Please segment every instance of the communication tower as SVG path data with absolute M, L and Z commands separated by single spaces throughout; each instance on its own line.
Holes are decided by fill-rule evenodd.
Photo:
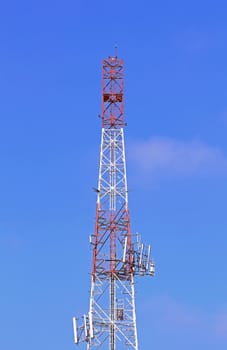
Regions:
M 93 252 L 90 299 L 89 312 L 83 315 L 81 324 L 75 316 L 73 322 L 74 339 L 75 345 L 85 341 L 88 350 L 96 350 L 100 349 L 107 350 L 138 350 L 138 343 L 136 321 L 134 282 L 134 276 L 154 275 L 154 263 L 151 259 L 151 246 L 142 243 L 138 234 L 132 235 L 130 229 L 130 218 L 128 206 L 128 198 L 124 138 L 124 129 L 125 125 L 124 114 L 124 64 L 122 59 L 115 56 L 102 60 L 102 125 L 100 158 L 96 210 L 96 218 L 94 234 L 89 237 Z

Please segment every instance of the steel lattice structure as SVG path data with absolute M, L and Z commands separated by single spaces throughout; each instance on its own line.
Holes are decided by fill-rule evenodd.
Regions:
M 102 129 L 100 159 L 96 209 L 96 221 L 94 234 L 89 238 L 93 249 L 92 276 L 91 281 L 90 304 L 88 314 L 83 316 L 82 324 L 78 326 L 78 319 L 73 317 L 74 340 L 76 344 L 85 341 L 87 345 L 87 350 L 121 350 L 125 349 L 132 350 L 138 350 L 134 286 L 134 275 L 154 275 L 154 263 L 151 259 L 151 246 L 141 244 L 139 234 L 131 235 L 130 226 L 130 219 L 128 205 L 128 197 L 124 139 L 124 67 L 123 60 L 115 56 L 103 60 L 102 69 Z

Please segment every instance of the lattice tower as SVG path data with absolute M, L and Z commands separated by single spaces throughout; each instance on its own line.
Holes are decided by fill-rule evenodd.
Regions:
M 142 244 L 138 234 L 132 235 L 130 229 L 130 218 L 128 206 L 128 195 L 124 139 L 124 62 L 115 55 L 102 61 L 102 120 L 101 143 L 98 185 L 97 189 L 96 220 L 94 233 L 90 237 L 90 243 L 93 249 L 90 301 L 89 312 L 83 316 L 82 324 L 78 326 L 78 319 L 74 317 L 73 321 L 74 339 L 75 343 L 86 342 L 88 350 L 96 350 L 100 349 L 107 350 L 138 350 L 134 285 L 134 276 L 154 275 L 154 263 L 151 259 L 151 246 Z

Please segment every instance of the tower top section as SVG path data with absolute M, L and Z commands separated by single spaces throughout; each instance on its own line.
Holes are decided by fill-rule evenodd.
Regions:
M 113 56 L 103 60 L 102 65 L 102 127 L 109 129 L 111 128 L 116 129 L 123 128 L 125 124 L 124 119 L 124 64 L 123 60 L 118 58 L 117 56 Z

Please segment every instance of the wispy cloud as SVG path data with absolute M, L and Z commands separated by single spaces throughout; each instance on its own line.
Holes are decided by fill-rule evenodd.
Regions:
M 218 121 L 225 125 L 227 124 L 227 109 L 225 110 L 223 110 L 218 116 Z
M 215 35 L 214 31 L 213 33 L 209 32 L 200 31 L 195 28 L 188 28 L 188 29 L 182 32 L 178 33 L 178 34 L 175 38 L 175 44 L 180 48 L 187 52 L 192 54 L 201 52 L 205 52 L 208 50 L 218 46 L 221 40 L 220 36 Z
M 28 248 L 27 247 L 29 243 L 28 239 L 24 238 L 21 234 L 14 232 L 12 232 L 8 229 L 3 230 L 1 224 L 0 227 L 0 244 L 3 250 L 4 249 L 6 251 L 11 251 L 20 250 L 26 248 Z
M 227 310 L 220 312 L 219 311 L 213 312 L 206 312 L 197 306 L 188 305 L 188 304 L 177 300 L 169 296 L 163 295 L 161 296 L 156 296 L 149 300 L 144 301 L 143 306 L 147 313 L 153 316 L 158 327 L 163 333 L 163 335 L 168 333 L 173 335 L 176 333 L 185 331 L 189 332 L 191 336 L 197 337 L 198 335 L 206 337 L 208 336 L 212 341 L 219 340 L 227 341 Z
M 144 308 L 152 310 L 153 313 L 155 313 L 156 317 L 159 322 L 160 326 L 164 329 L 170 330 L 171 332 L 177 329 L 185 329 L 183 328 L 192 329 L 197 329 L 202 321 L 202 316 L 200 312 L 194 308 L 190 307 L 189 306 L 178 301 L 171 297 L 166 295 L 156 296 L 152 298 L 152 300 L 144 302 Z
M 153 138 L 149 140 L 132 143 L 129 149 L 129 155 L 131 159 L 136 166 L 137 171 L 150 178 L 156 177 L 156 175 L 161 176 L 175 176 L 214 175 L 227 174 L 227 158 L 219 148 L 211 146 L 202 142 L 194 140 L 190 141 L 184 141 L 168 138 Z
M 213 320 L 213 328 L 214 334 L 218 337 L 225 338 L 227 341 L 227 312 L 225 313 L 223 312 L 216 315 L 215 316 Z
M 180 42 L 182 47 L 189 52 L 197 52 L 206 49 L 208 45 L 208 36 L 203 33 L 201 33 L 193 31 L 189 31 L 183 34 L 179 39 Z

